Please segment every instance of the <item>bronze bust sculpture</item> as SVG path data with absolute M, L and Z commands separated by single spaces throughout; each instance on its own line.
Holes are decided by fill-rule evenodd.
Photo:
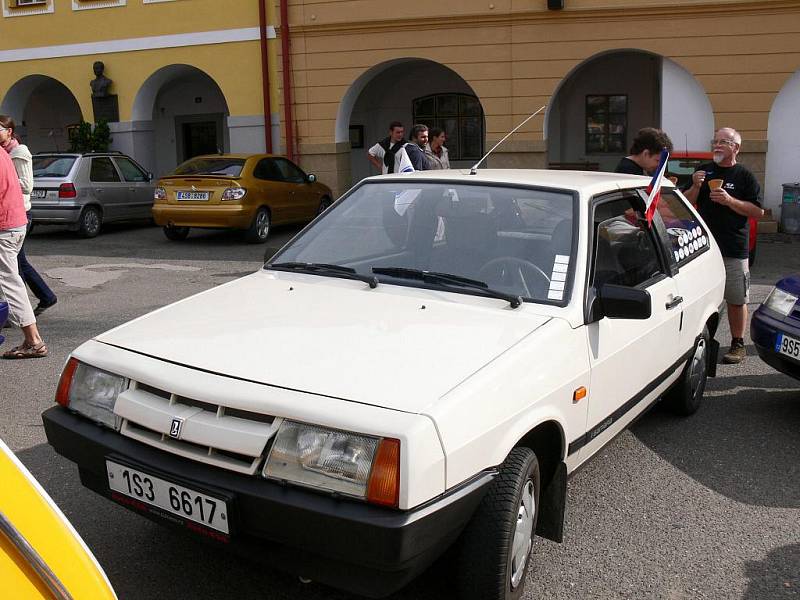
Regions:
M 97 98 L 104 98 L 109 96 L 109 89 L 112 83 L 112 80 L 104 76 L 104 63 L 101 61 L 95 61 L 93 65 L 93 70 L 96 77 L 90 83 L 92 91 L 92 97 Z

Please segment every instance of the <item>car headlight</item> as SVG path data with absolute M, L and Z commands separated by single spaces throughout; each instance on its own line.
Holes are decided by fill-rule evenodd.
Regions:
M 224 189 L 221 199 L 225 201 L 235 200 L 239 200 L 243 198 L 246 194 L 246 189 L 238 187 Z
M 373 503 L 397 507 L 399 496 L 399 440 L 375 437 L 286 420 L 280 427 L 263 471 L 265 477 L 288 481 L 298 484 L 363 499 Z
M 773 311 L 786 316 L 790 314 L 794 306 L 798 300 L 798 296 L 789 293 L 777 287 L 775 287 L 764 302 L 764 306 Z
M 62 373 L 56 393 L 56 401 L 60 404 L 83 415 L 92 420 L 115 429 L 119 429 L 119 418 L 114 415 L 114 407 L 118 396 L 128 386 L 125 378 L 91 366 L 75 359 L 70 358 Z

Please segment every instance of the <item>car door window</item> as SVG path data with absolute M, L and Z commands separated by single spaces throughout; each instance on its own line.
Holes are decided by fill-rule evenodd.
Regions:
M 306 175 L 296 165 L 285 159 L 275 159 L 282 175 L 284 181 L 291 183 L 304 183 L 306 180 Z
M 674 192 L 662 190 L 662 195 L 657 210 L 663 221 L 669 240 L 669 246 L 673 253 L 675 261 L 679 267 L 686 264 L 708 249 L 709 235 L 694 212 L 688 207 L 685 200 Z
M 115 158 L 114 161 L 122 174 L 125 181 L 130 182 L 144 182 L 148 181 L 148 175 L 132 161 L 126 158 Z
M 91 158 L 90 177 L 90 182 L 119 182 L 120 180 L 119 176 L 110 158 L 106 157 Z
M 649 228 L 642 212 L 634 206 L 629 198 L 622 198 L 603 203 L 595 207 L 594 216 L 595 239 L 592 284 L 596 289 L 606 283 L 631 287 L 639 286 L 664 273 L 653 238 L 653 231 Z
M 271 181 L 283 181 L 283 176 L 279 168 L 274 159 L 262 159 L 257 164 L 252 175 L 256 178 Z

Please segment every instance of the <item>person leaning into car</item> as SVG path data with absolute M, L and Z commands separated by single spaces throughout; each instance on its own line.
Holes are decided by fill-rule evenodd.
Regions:
M 737 163 L 737 157 L 741 147 L 741 136 L 734 128 L 720 128 L 711 142 L 714 162 L 702 165 L 692 176 L 692 184 L 683 194 L 697 207 L 719 245 L 725 263 L 726 275 L 725 298 L 732 339 L 730 350 L 723 357 L 723 363 L 734 364 L 742 362 L 746 355 L 743 337 L 747 321 L 747 303 L 749 299 L 749 218 L 759 219 L 763 214 L 760 201 L 761 191 L 758 181 L 747 168 Z M 708 182 L 713 182 L 716 189 L 711 189 Z
M 668 135 L 661 129 L 648 127 L 639 130 L 633 141 L 630 151 L 630 155 L 621 159 L 615 169 L 616 173 L 643 175 L 652 175 L 659 165 L 662 149 L 666 148 L 671 153 L 674 145 Z
M 0 151 L 0 291 L 8 303 L 10 321 L 21 328 L 24 338 L 23 343 L 4 353 L 1 358 L 12 359 L 34 358 L 47 356 L 48 350 L 38 331 L 36 320 L 23 280 L 19 273 L 17 261 L 17 256 L 24 242 L 28 222 L 19 180 L 10 155 L 4 151 Z

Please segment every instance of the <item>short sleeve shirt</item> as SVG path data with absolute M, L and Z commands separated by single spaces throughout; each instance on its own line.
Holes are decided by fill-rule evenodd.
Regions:
M 711 201 L 708 181 L 715 179 L 723 179 L 723 189 L 734 198 L 761 206 L 761 188 L 755 176 L 744 166 L 737 164 L 731 167 L 722 167 L 714 163 L 707 163 L 698 168 L 706 172 L 706 178 L 699 191 L 697 199 L 699 212 L 708 225 L 720 248 L 722 255 L 730 258 L 747 259 L 749 255 L 749 218 L 739 214 L 728 207 Z
M 379 160 L 382 164 L 382 174 L 387 174 L 388 170 L 387 166 L 383 162 L 385 151 L 383 147 L 378 142 L 368 150 L 369 154 Z M 394 173 L 400 173 L 402 168 L 403 156 L 406 152 L 402 149 L 395 153 L 395 160 Z M 406 142 L 401 142 L 399 143 L 403 144 Z

